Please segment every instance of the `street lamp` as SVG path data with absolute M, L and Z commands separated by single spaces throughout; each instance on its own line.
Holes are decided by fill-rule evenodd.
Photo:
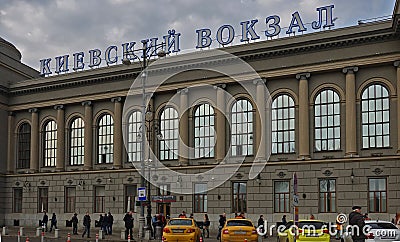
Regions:
M 142 62 L 140 59 L 135 53 L 129 53 L 138 58 L 140 64 L 142 69 L 141 81 L 142 87 L 142 102 L 141 123 L 141 167 L 141 187 L 145 187 L 145 163 L 146 129 L 146 96 L 145 85 L 147 76 L 147 72 L 146 70 L 147 66 L 148 46 L 147 47 L 148 40 L 142 40 L 143 47 L 142 50 Z M 141 205 L 139 221 L 139 237 L 142 238 L 144 237 L 144 227 L 145 223 L 144 210 L 144 206 Z M 165 44 L 162 43 L 151 47 L 154 48 L 153 52 L 148 55 L 151 56 L 160 48 L 162 49 L 157 52 L 158 57 L 163 57 L 167 55 L 163 48 Z M 149 203 L 147 211 L 150 218 L 150 223 L 151 223 L 151 201 L 149 196 L 148 199 Z M 121 61 L 126 65 L 131 64 L 131 61 L 126 57 Z M 149 228 L 151 229 L 151 224 L 148 223 Z

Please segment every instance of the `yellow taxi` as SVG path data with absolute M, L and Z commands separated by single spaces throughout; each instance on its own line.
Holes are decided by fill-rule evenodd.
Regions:
M 258 240 L 258 235 L 255 227 L 251 220 L 245 219 L 240 219 L 236 218 L 238 219 L 229 219 L 226 221 L 224 226 L 221 231 L 221 241 L 224 242 L 233 242 L 237 241 L 244 242 L 246 238 L 248 242 L 257 242 Z
M 201 235 L 201 231 L 194 220 L 195 219 L 187 218 L 173 218 L 168 221 L 166 226 L 164 227 L 163 232 L 162 241 L 165 242 L 169 242 L 185 241 L 189 241 L 200 242 Z
M 330 242 L 330 235 L 326 223 L 322 221 L 318 220 L 299 220 L 298 226 L 294 226 L 293 221 L 289 221 L 284 228 L 278 228 L 278 242 L 293 242 L 296 236 L 296 241 L 301 242 Z

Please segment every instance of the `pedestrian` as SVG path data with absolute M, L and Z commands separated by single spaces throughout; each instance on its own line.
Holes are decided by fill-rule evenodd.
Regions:
M 194 214 L 192 213 L 191 212 L 189 218 L 194 219 Z
M 108 235 L 107 226 L 108 228 L 108 216 L 106 212 L 103 217 L 103 222 L 101 226 L 101 228 L 104 234 L 107 235 Z
M 184 211 L 182 211 L 181 215 L 180 213 L 178 217 L 181 218 L 186 218 L 187 216 L 186 217 L 186 212 Z
M 368 213 L 365 213 L 363 217 L 364 217 L 364 220 L 371 220 L 368 215 Z
M 258 220 L 258 228 L 259 228 L 261 233 L 264 234 L 263 236 L 265 239 L 266 237 L 267 239 L 266 232 L 264 235 L 265 229 L 264 227 L 265 221 L 263 215 L 261 214 Z
M 159 222 L 158 217 L 160 215 L 156 214 L 152 217 L 152 225 L 154 233 L 154 238 L 155 240 L 157 236 L 156 235 L 156 227 L 159 226 Z
M 132 211 L 130 211 L 126 213 L 123 219 L 123 222 L 124 220 L 126 230 L 125 231 L 125 239 L 128 239 L 128 235 L 130 235 L 130 238 L 133 239 L 133 229 L 134 219 L 132 215 Z
M 312 214 L 310 214 L 310 220 L 314 220 L 315 218 L 316 217 Z
M 221 236 L 221 232 L 223 227 L 224 227 L 226 220 L 226 215 L 225 213 L 221 215 L 220 215 L 219 219 L 218 223 L 219 221 L 219 227 L 218 225 L 219 232 L 218 230 L 217 240 L 220 240 Z
M 244 212 L 241 212 L 239 216 L 240 218 L 245 219 L 245 215 Z
M 83 238 L 85 234 L 87 234 L 87 238 L 90 238 L 90 227 L 91 219 L 88 211 L 87 210 L 86 214 L 83 219 L 83 220 L 84 231 L 82 235 Z
M 287 224 L 286 215 L 283 215 L 282 220 L 282 225 L 286 225 Z
M 110 235 L 112 235 L 112 230 L 114 219 L 112 214 L 110 213 L 112 212 L 108 212 L 108 220 L 107 229 L 107 233 Z
M 102 214 L 99 215 L 99 221 L 98 219 L 97 226 L 95 223 L 95 227 L 100 227 L 101 231 L 102 230 L 102 226 L 103 224 L 104 218 Z
M 74 213 L 73 217 L 71 219 L 72 224 L 73 228 L 73 234 L 75 235 L 79 234 L 77 232 L 78 227 L 78 223 L 79 221 L 77 215 L 77 213 Z
M 57 228 L 57 221 L 56 214 L 54 213 L 52 214 L 51 223 L 50 231 L 51 233 L 53 226 L 56 230 Z
M 206 230 L 207 234 L 206 238 L 209 238 L 209 233 L 210 221 L 207 213 L 205 214 L 204 215 L 204 220 L 203 233 L 203 237 L 205 237 L 205 232 Z
M 336 233 L 335 237 L 338 241 L 339 240 L 342 238 L 343 232 L 343 221 L 340 221 L 339 216 L 340 218 L 340 213 L 339 213 L 336 220 Z
M 45 230 L 46 233 L 48 230 L 48 216 L 45 210 L 43 212 L 44 214 L 42 220 L 42 225 Z
M 364 228 L 365 224 L 363 216 L 361 213 L 361 207 L 359 206 L 353 206 L 352 209 L 353 210 L 349 215 L 349 225 L 355 226 L 352 228 L 357 228 L 352 230 L 352 236 L 353 242 L 365 242 Z

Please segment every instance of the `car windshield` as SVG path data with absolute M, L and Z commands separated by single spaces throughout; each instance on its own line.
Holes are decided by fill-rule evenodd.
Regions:
M 184 219 L 174 219 L 169 221 L 169 225 L 180 225 L 191 226 L 192 224 L 192 220 Z
M 298 227 L 301 229 L 321 229 L 324 224 L 323 222 L 315 221 L 302 221 L 301 223 L 300 221 Z
M 250 221 L 244 220 L 231 220 L 227 222 L 226 226 L 248 226 L 253 227 L 252 223 Z
M 371 227 L 371 229 L 397 229 L 397 227 L 391 223 L 367 223 L 366 225 L 372 226 Z

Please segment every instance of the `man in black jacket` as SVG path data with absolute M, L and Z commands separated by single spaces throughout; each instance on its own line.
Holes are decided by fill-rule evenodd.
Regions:
M 86 214 L 83 219 L 84 231 L 82 235 L 83 238 L 86 233 L 87 233 L 87 238 L 90 238 L 90 227 L 91 219 L 89 213 L 90 212 L 86 212 Z
M 78 225 L 79 219 L 78 221 L 77 213 L 74 213 L 74 215 L 71 220 L 73 228 L 73 234 L 76 235 L 78 234 L 77 229 L 78 229 Z
M 123 220 L 125 223 L 125 229 L 126 227 L 125 235 L 125 239 L 128 239 L 128 234 L 130 235 L 130 239 L 133 240 L 133 229 L 134 219 L 130 210 L 128 213 L 126 213 L 123 219 Z
M 361 213 L 361 207 L 359 206 L 353 206 L 352 208 L 353 210 L 354 211 L 349 214 L 349 224 L 355 227 L 352 231 L 352 236 L 353 242 L 365 242 L 365 238 L 364 229 L 365 224 L 363 216 Z

